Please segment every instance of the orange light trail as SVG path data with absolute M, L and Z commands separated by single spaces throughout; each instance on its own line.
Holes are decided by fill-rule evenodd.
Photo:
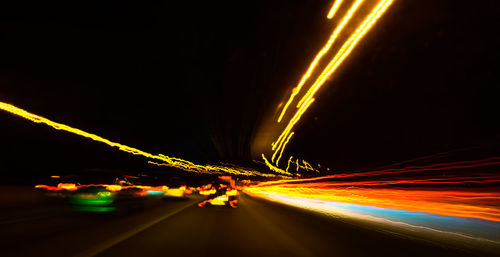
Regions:
M 335 29 L 327 42 L 313 60 L 308 68 L 306 72 L 302 77 L 299 83 L 292 91 L 292 93 L 287 102 L 283 108 L 280 115 L 278 119 L 278 123 L 280 123 L 282 119 L 288 108 L 293 101 L 295 97 L 301 90 L 303 86 L 314 71 L 322 57 L 328 52 L 335 41 L 345 26 L 350 20 L 360 5 L 364 0 L 356 0 L 348 12 L 344 17 L 339 25 Z M 342 2 L 342 0 L 336 0 L 330 12 L 331 14 L 333 11 L 332 17 Z
M 223 166 L 207 165 L 198 165 L 188 161 L 178 158 L 170 157 L 160 154 L 156 155 L 128 146 L 114 142 L 94 134 L 63 124 L 52 121 L 48 119 L 29 112 L 13 105 L 2 102 L 0 102 L 0 109 L 10 113 L 24 118 L 33 122 L 47 125 L 57 130 L 61 130 L 94 140 L 95 141 L 107 144 L 108 146 L 115 147 L 120 150 L 135 155 L 140 155 L 152 159 L 163 161 L 165 165 L 181 169 L 187 171 L 202 173 L 226 172 L 231 174 L 235 174 L 251 176 L 275 176 L 272 174 L 265 174 L 249 169 L 227 167 Z M 149 163 L 156 164 L 153 161 Z
M 376 176 L 412 175 L 414 173 L 424 172 L 449 171 L 464 169 L 477 168 L 500 165 L 500 157 L 493 157 L 485 159 L 455 162 L 433 164 L 422 166 L 411 166 L 403 168 L 395 168 L 372 171 L 356 172 L 336 174 L 327 176 L 318 177 L 302 179 L 290 179 L 270 181 L 261 183 L 260 185 L 277 185 L 282 183 L 307 182 L 320 182 L 324 180 L 353 178 L 355 179 Z M 297 160 L 297 166 L 298 164 L 298 158 Z
M 413 166 L 372 171 L 338 174 L 328 176 L 305 179 L 293 179 L 264 182 L 246 189 L 250 193 L 306 198 L 384 208 L 395 209 L 418 212 L 423 212 L 462 217 L 476 218 L 495 221 L 500 221 L 500 192 L 498 184 L 500 180 L 500 175 L 495 172 L 500 164 L 500 156 L 486 159 L 433 164 L 421 166 Z M 466 169 L 474 169 L 472 173 Z
M 496 192 L 470 192 L 447 190 L 375 189 L 330 187 L 327 183 L 315 183 L 313 188 L 306 185 L 300 185 L 258 186 L 250 187 L 245 189 L 246 192 L 261 194 L 269 194 L 331 201 L 394 209 L 398 209 L 410 211 L 433 213 L 437 214 L 463 217 L 476 218 L 495 221 L 500 221 L 500 206 L 492 204 L 500 198 L 500 193 Z
M 228 196 L 234 196 L 238 195 L 238 191 L 235 189 L 233 189 L 226 192 L 227 197 Z
M 214 189 L 206 190 L 199 191 L 199 194 L 202 195 L 208 196 L 209 195 L 215 194 L 218 191 L 215 188 Z
M 144 190 L 154 190 L 161 191 L 169 188 L 165 186 L 152 187 L 152 186 L 133 185 L 129 186 L 124 186 L 113 184 L 94 184 L 78 185 L 71 183 L 60 183 L 56 186 L 51 186 L 40 184 L 41 185 L 36 185 L 35 188 L 39 188 L 44 189 L 50 191 L 63 191 L 61 190 L 73 191 L 77 190 L 81 188 L 94 187 L 103 187 L 110 191 L 118 192 L 124 189 L 136 188 Z

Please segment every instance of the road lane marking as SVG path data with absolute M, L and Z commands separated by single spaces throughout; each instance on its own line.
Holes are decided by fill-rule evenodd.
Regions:
M 169 213 L 159 218 L 147 223 L 140 226 L 130 231 L 129 232 L 113 238 L 105 242 L 85 251 L 76 254 L 75 257 L 86 257 L 95 256 L 116 245 L 124 241 L 145 230 L 170 217 L 176 214 L 197 203 L 199 201 L 193 201 L 185 205 L 180 208 Z

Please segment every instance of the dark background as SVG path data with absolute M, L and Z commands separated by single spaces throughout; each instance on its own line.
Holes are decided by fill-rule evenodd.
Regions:
M 278 1 L 18 1 L 0 4 L 0 100 L 48 118 L 148 152 L 164 154 L 202 163 L 230 162 L 242 165 L 255 165 L 250 149 L 266 119 L 289 92 L 328 37 L 335 23 L 325 19 L 332 1 Z M 499 133 L 498 119 L 500 84 L 496 75 L 499 43 L 496 0 L 469 3 L 458 1 L 396 1 L 318 95 L 316 101 L 305 115 L 285 153 L 285 158 L 291 155 L 335 169 L 363 169 L 461 148 L 471 149 L 472 155 L 499 155 L 496 151 L 481 151 L 477 154 L 473 147 L 498 146 Z M 94 168 L 132 171 L 159 170 L 147 164 L 145 158 L 130 155 L 96 142 L 27 121 L 0 111 L 0 170 L 6 184 L 17 179 L 36 178 L 56 173 L 63 174 Z

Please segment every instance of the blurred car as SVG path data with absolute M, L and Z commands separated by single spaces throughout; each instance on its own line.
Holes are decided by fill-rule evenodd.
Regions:
M 237 208 L 238 202 L 237 196 L 239 194 L 237 189 L 230 186 L 235 184 L 233 183 L 228 184 L 224 183 L 219 183 L 217 186 L 210 184 L 204 186 L 199 189 L 199 194 L 207 196 L 207 199 L 203 201 L 198 204 L 199 207 L 212 206 L 226 206 L 234 208 Z
M 164 199 L 188 199 L 189 195 L 191 191 L 184 186 L 180 186 L 182 187 L 172 188 L 168 188 L 164 189 Z
M 232 189 L 226 188 L 228 189 L 222 190 L 221 189 L 222 193 L 218 194 L 213 198 L 209 199 L 207 203 L 210 205 L 215 206 L 229 206 L 233 208 L 237 208 L 237 204 L 238 202 L 237 198 L 238 192 L 236 189 Z
M 74 211 L 87 212 L 105 213 L 124 214 L 144 208 L 144 198 L 146 194 L 143 190 L 136 188 L 125 189 L 118 191 L 112 191 L 104 187 L 99 186 L 93 187 L 84 187 L 75 191 L 70 198 L 70 203 Z

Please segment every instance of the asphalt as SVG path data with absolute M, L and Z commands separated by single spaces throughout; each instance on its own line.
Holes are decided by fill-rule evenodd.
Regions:
M 32 210 L 16 219 L 6 219 L 0 222 L 0 245 L 4 256 L 199 256 L 386 256 L 454 256 L 482 256 L 483 254 L 433 243 L 425 240 L 394 233 L 374 230 L 344 221 L 246 196 L 241 196 L 239 208 L 214 207 L 197 208 L 198 198 L 182 201 L 153 201 L 149 203 L 146 210 L 122 216 L 77 214 L 59 206 L 40 208 L 38 212 Z

